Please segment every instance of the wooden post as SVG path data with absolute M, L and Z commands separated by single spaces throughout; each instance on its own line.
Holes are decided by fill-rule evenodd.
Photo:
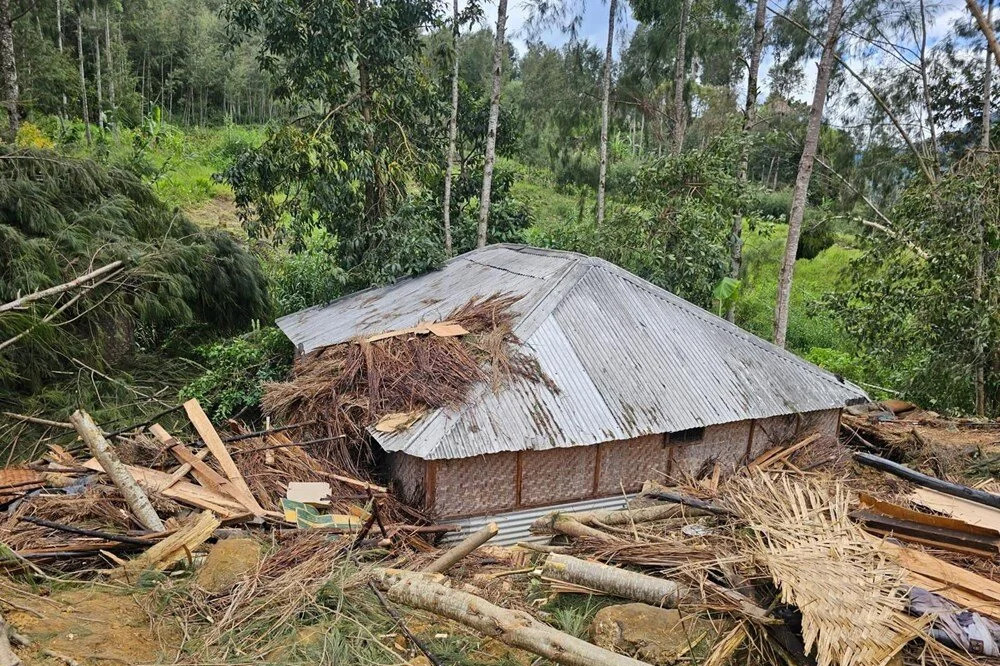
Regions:
M 423 570 L 427 573 L 444 573 L 462 559 L 489 540 L 499 532 L 496 522 L 492 522 L 471 534 L 454 547 L 444 553 L 431 564 Z
M 70 418 L 70 420 L 101 466 L 122 493 L 126 502 L 140 523 L 148 530 L 161 532 L 166 529 L 147 496 L 119 459 L 113 449 L 91 417 L 84 410 L 77 410 Z

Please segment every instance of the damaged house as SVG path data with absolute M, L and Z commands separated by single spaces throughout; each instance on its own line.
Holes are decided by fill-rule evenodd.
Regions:
M 406 428 L 394 432 L 368 431 L 386 455 L 386 469 L 404 498 L 434 518 L 473 527 L 489 519 L 501 521 L 513 532 L 553 506 L 592 508 L 618 506 L 647 479 L 690 476 L 718 464 L 723 471 L 745 463 L 770 448 L 813 433 L 832 438 L 837 435 L 842 407 L 867 400 L 863 390 L 604 260 L 573 253 L 513 245 L 494 245 L 453 258 L 438 270 L 385 287 L 366 290 L 280 319 L 277 324 L 302 353 L 365 336 L 440 320 L 472 298 L 501 293 L 521 296 L 512 307 L 513 329 L 523 352 L 535 360 L 546 381 L 514 380 L 496 391 L 482 381 L 461 405 L 431 411 Z

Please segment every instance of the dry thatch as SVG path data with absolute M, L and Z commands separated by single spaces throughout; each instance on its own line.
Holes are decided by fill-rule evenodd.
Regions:
M 906 603 L 901 569 L 882 552 L 877 541 L 870 539 L 849 519 L 849 494 L 841 483 L 810 477 L 797 477 L 751 470 L 729 482 L 727 500 L 750 525 L 753 535 L 747 544 L 755 561 L 766 569 L 780 588 L 783 602 L 796 605 L 802 612 L 802 633 L 807 653 L 815 649 L 818 666 L 837 664 L 845 666 L 882 664 L 923 632 L 921 623 L 905 616 Z
M 545 379 L 534 359 L 517 349 L 518 341 L 514 335 L 511 308 L 521 297 L 508 294 L 496 294 L 485 298 L 475 298 L 450 313 L 445 319 L 463 326 L 469 333 L 460 337 L 439 337 L 435 335 L 401 335 L 373 341 L 363 338 L 313 351 L 296 361 L 292 378 L 287 382 L 268 384 L 262 405 L 268 413 L 286 420 L 319 422 L 327 426 L 327 436 L 342 438 L 341 443 L 349 450 L 361 445 L 367 428 L 387 414 L 418 412 L 461 404 L 475 384 L 488 381 L 495 390 L 515 377 L 538 381 Z

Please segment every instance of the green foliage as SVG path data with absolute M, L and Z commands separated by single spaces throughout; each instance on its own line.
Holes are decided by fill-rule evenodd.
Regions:
M 223 8 L 236 44 L 255 44 L 260 65 L 282 83 L 275 92 L 279 100 L 304 112 L 295 122 L 270 129 L 262 146 L 242 155 L 226 173 L 226 181 L 232 186 L 250 237 L 288 239 L 294 252 L 302 248 L 303 236 L 319 225 L 338 238 L 338 263 L 359 283 L 377 281 L 397 263 L 403 271 L 424 263 L 425 247 L 407 240 L 424 238 L 423 220 L 412 220 L 403 210 L 409 183 L 436 166 L 440 150 L 444 97 L 427 76 L 421 37 L 422 29 L 436 20 L 435 5 L 429 0 L 398 0 L 360 5 L 348 2 L 314 3 L 292 9 L 285 0 L 230 0 Z
M 290 369 L 293 352 L 292 345 L 280 330 L 273 326 L 267 326 L 230 339 L 202 346 L 196 350 L 207 370 L 202 375 L 185 386 L 180 393 L 182 399 L 197 398 L 213 418 L 219 420 L 232 417 L 239 414 L 246 418 L 259 416 L 258 410 L 263 393 L 263 383 L 284 379 Z
M 733 168 L 738 161 L 739 142 L 728 138 L 715 142 L 708 149 L 662 158 L 642 168 L 621 198 L 631 203 L 612 203 L 606 223 L 599 227 L 588 217 L 578 222 L 568 221 L 534 238 L 547 245 L 600 256 L 697 304 L 711 309 L 714 289 L 728 272 L 728 231 L 734 211 L 754 211 L 753 190 L 740 183 Z M 747 224 L 756 224 L 755 218 L 749 217 Z
M 932 186 L 919 181 L 908 188 L 890 214 L 895 235 L 874 232 L 863 237 L 863 253 L 850 264 L 852 283 L 830 302 L 864 352 L 888 366 L 899 368 L 899 388 L 919 403 L 953 411 L 968 412 L 974 409 L 974 368 L 981 364 L 985 371 L 987 408 L 994 415 L 1000 407 L 1000 377 L 997 373 L 1000 338 L 1000 308 L 996 307 L 1000 278 L 997 262 L 1000 246 L 1000 159 L 993 155 L 967 157 Z M 926 259 L 911 248 L 911 243 L 927 254 Z
M 332 300 L 342 294 L 347 274 L 331 259 L 337 255 L 337 240 L 321 227 L 315 227 L 303 238 L 303 248 L 299 253 L 287 254 L 278 249 L 273 249 L 265 262 L 265 268 L 270 284 L 270 291 L 277 315 L 280 316 Z
M 72 355 L 97 365 L 127 355 L 138 346 L 156 346 L 177 326 L 202 323 L 219 332 L 234 331 L 268 312 L 265 281 L 258 264 L 224 231 L 201 231 L 183 215 L 162 205 L 148 187 L 127 171 L 44 151 L 7 151 L 0 154 L 0 302 L 55 285 L 116 260 L 123 261 L 127 269 L 105 285 L 85 292 L 67 311 L 47 322 L 43 320 L 53 309 L 53 299 L 43 299 L 25 309 L 0 314 L 0 340 L 29 331 L 0 361 L 0 380 L 4 385 L 37 386 L 57 370 L 62 360 Z

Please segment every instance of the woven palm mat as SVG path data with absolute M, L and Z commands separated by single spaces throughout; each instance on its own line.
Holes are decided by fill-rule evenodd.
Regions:
M 773 475 L 757 470 L 733 479 L 726 492 L 732 507 L 748 522 L 752 532 L 747 541 L 754 562 L 766 570 L 781 592 L 783 602 L 797 606 L 802 614 L 802 632 L 807 654 L 814 652 L 818 666 L 865 666 L 883 664 L 914 638 L 924 635 L 925 622 L 906 616 L 905 588 L 901 588 L 902 570 L 882 552 L 878 541 L 870 539 L 848 519 L 849 493 L 840 482 L 781 474 Z

